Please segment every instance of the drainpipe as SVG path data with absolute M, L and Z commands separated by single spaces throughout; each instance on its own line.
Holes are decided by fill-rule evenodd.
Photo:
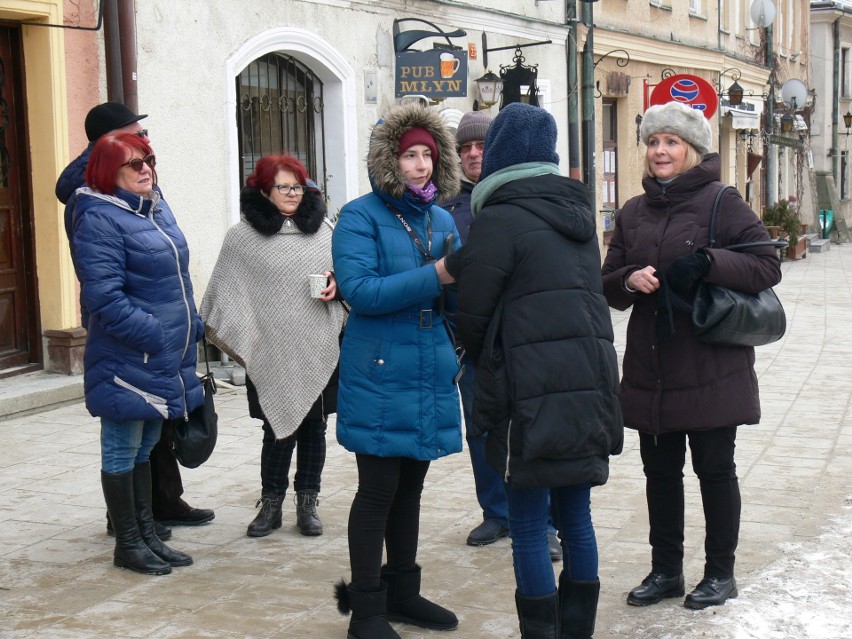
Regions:
M 839 111 L 840 85 L 840 17 L 833 22 L 833 64 L 832 81 L 833 85 L 832 116 L 832 132 L 831 147 L 832 169 L 834 184 L 839 186 L 839 138 L 838 125 L 840 120 Z
M 582 2 L 583 21 L 587 28 L 583 54 L 582 77 L 582 93 L 583 97 L 582 110 L 583 154 L 583 167 L 584 181 L 587 185 L 590 201 L 591 210 L 597 215 L 595 165 L 595 152 L 596 148 L 595 137 L 594 102 L 594 84 L 593 33 L 594 29 L 593 20 L 593 6 L 591 2 Z
M 125 105 L 134 113 L 138 113 L 137 62 L 137 52 L 135 10 L 135 0 L 121 0 L 119 7 L 118 21 L 120 34 L 120 47 L 122 78 L 122 85 Z
M 578 92 L 574 89 L 578 86 L 577 65 L 577 37 L 578 33 L 577 22 L 576 0 L 566 0 L 566 16 L 568 25 L 567 58 L 568 113 L 569 177 L 581 180 L 579 142 L 579 113 Z
M 118 0 L 106 0 L 104 7 L 104 30 L 105 58 L 107 81 L 107 92 L 108 100 L 123 103 L 124 99 L 122 73 L 120 44 L 121 40 L 119 28 L 118 11 Z

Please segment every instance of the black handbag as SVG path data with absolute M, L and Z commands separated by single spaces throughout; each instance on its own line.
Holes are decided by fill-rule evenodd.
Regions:
M 202 405 L 191 411 L 186 419 L 180 418 L 171 420 L 172 432 L 172 447 L 177 461 L 186 468 L 196 468 L 208 460 L 216 445 L 218 433 L 218 416 L 215 410 L 213 396 L 217 391 L 215 379 L 210 371 L 207 356 L 207 341 L 204 337 L 204 350 L 205 364 L 207 373 L 200 379 L 204 397 L 204 401 Z
M 755 295 L 703 282 L 699 286 L 693 301 L 692 322 L 696 336 L 700 341 L 714 345 L 759 346 L 778 341 L 784 335 L 786 328 L 786 318 L 783 306 L 772 288 L 768 288 Z M 785 241 L 763 241 L 726 246 L 727 251 L 771 246 L 777 248 L 787 246 Z M 717 213 L 721 196 L 731 186 L 724 186 L 717 195 L 713 206 L 710 223 L 710 247 L 715 246 L 715 230 Z

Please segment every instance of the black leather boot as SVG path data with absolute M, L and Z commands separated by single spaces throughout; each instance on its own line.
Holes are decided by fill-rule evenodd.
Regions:
M 158 537 L 162 541 L 168 541 L 172 536 L 172 532 L 171 528 L 161 524 L 155 520 L 154 523 L 155 531 Z M 107 511 L 106 518 L 107 522 L 106 527 L 107 535 L 111 537 L 115 537 L 115 532 L 109 517 L 109 513 Z
M 436 630 L 454 630 L 458 625 L 458 619 L 454 613 L 426 599 L 420 595 L 421 576 L 421 568 L 418 564 L 413 569 L 405 571 L 396 571 L 384 566 L 381 572 L 381 578 L 387 589 L 387 615 L 389 620 Z
M 627 603 L 636 606 L 645 606 L 658 603 L 664 598 L 671 598 L 683 596 L 685 591 L 683 573 L 671 576 L 662 573 L 652 572 L 644 579 L 640 585 L 630 591 L 627 598 Z
M 587 581 L 571 580 L 564 572 L 560 575 L 558 592 L 561 623 L 560 639 L 591 639 L 594 633 L 600 586 L 600 580 Z
M 401 639 L 390 625 L 387 616 L 387 591 L 384 587 L 378 591 L 364 592 L 354 590 L 343 581 L 335 585 L 335 597 L 338 603 L 338 610 L 345 615 L 351 612 L 352 616 L 348 630 L 347 639 Z
M 249 525 L 247 531 L 247 536 L 254 537 L 261 537 L 269 535 L 273 529 L 281 528 L 282 522 L 282 503 L 284 496 L 271 494 L 262 494 L 261 499 L 256 503 L 256 507 L 260 506 L 260 510 L 254 519 Z
M 189 555 L 175 550 L 165 545 L 156 533 L 151 504 L 152 496 L 152 489 L 150 464 L 148 462 L 135 465 L 133 472 L 134 490 L 134 502 L 140 533 L 146 545 L 159 557 L 174 567 L 189 566 L 194 562 Z
M 700 610 L 710 606 L 723 605 L 727 599 L 737 598 L 738 591 L 735 579 L 733 577 L 725 579 L 723 578 L 705 577 L 685 599 L 684 606 L 691 609 Z
M 559 639 L 559 598 L 557 592 L 548 595 L 537 597 L 530 597 L 522 596 L 516 591 L 515 596 L 521 634 L 521 639 Z
M 116 540 L 113 565 L 145 574 L 162 575 L 171 573 L 171 566 L 151 551 L 142 538 L 137 521 L 134 503 L 133 471 L 122 473 L 108 473 L 101 471 L 102 488 L 107 506 L 116 534 Z
M 317 507 L 319 503 L 317 490 L 303 490 L 296 493 L 295 500 L 297 511 L 297 525 L 302 535 L 309 536 L 315 536 L 322 535 L 323 531 L 322 523 L 317 514 Z

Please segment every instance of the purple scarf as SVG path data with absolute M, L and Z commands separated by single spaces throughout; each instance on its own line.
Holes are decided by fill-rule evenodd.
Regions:
M 425 187 L 422 189 L 410 183 L 406 184 L 406 188 L 412 193 L 419 198 L 422 203 L 429 203 L 434 199 L 437 192 L 437 188 L 431 180 L 430 180 Z

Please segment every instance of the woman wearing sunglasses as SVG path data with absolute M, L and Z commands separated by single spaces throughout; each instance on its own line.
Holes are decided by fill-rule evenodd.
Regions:
M 204 401 L 196 371 L 196 343 L 203 336 L 203 325 L 196 311 L 188 269 L 188 245 L 169 208 L 156 187 L 155 158 L 147 140 L 132 133 L 103 135 L 93 147 L 86 172 L 87 186 L 78 189 L 72 220 L 73 259 L 84 302 L 90 313 L 85 359 L 85 397 L 88 411 L 101 419 L 102 490 L 116 534 L 114 565 L 146 574 L 160 575 L 169 573 L 173 567 L 193 564 L 190 556 L 167 547 L 156 535 L 151 507 L 150 451 L 160 438 L 163 419 L 183 417 Z
M 247 369 L 246 385 L 250 416 L 262 421 L 263 437 L 260 471 L 262 489 L 257 514 L 246 530 L 249 537 L 263 537 L 282 526 L 282 504 L 289 485 L 289 474 L 294 448 L 297 455 L 293 484 L 296 506 L 296 525 L 303 536 L 319 536 L 324 530 L 316 511 L 326 453 L 327 416 L 336 411 L 337 364 L 339 356 L 339 338 L 345 318 L 344 306 L 335 302 L 337 287 L 331 268 L 332 225 L 326 216 L 326 205 L 318 186 L 309 180 L 305 166 L 296 157 L 273 153 L 259 159 L 240 196 L 242 220 L 228 231 L 201 305 L 210 339 Z M 324 285 L 317 298 L 310 293 L 309 278 L 317 275 Z

